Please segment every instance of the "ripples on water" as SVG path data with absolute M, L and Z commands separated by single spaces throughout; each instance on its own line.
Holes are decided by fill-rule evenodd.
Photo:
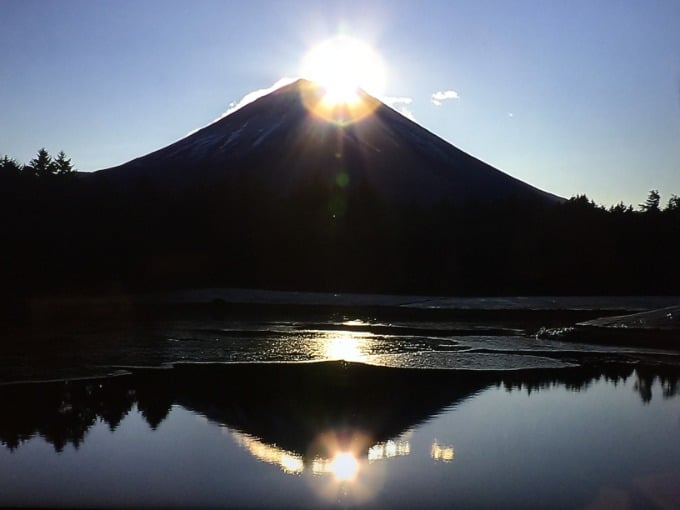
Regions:
M 199 317 L 179 320 L 167 319 L 139 322 L 62 325 L 57 328 L 16 332 L 17 338 L 0 346 L 0 379 L 4 381 L 82 376 L 111 373 L 120 366 L 155 366 L 178 362 L 297 362 L 341 359 L 395 367 L 500 369 L 568 366 L 584 358 L 625 357 L 633 353 L 650 355 L 661 351 L 571 343 L 536 338 L 535 332 L 547 322 L 519 323 L 515 320 L 417 321 L 390 321 L 330 313 L 326 316 L 305 317 L 298 320 L 283 320 L 279 318 Z M 678 359 L 676 354 L 666 353 L 666 359 Z

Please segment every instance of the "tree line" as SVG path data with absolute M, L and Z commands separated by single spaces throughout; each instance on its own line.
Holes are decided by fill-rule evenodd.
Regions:
M 115 180 L 105 175 L 73 172 L 58 172 L 57 161 L 40 154 L 17 173 L 18 164 L 6 157 L 0 160 L 0 235 L 4 248 L 0 253 L 0 280 L 5 294 L 80 290 L 107 292 L 116 289 L 128 292 L 185 287 L 247 287 L 298 290 L 410 293 L 449 295 L 543 295 L 680 294 L 680 279 L 676 261 L 680 250 L 680 199 L 674 194 L 663 207 L 659 191 L 653 190 L 637 208 L 621 203 L 606 209 L 582 194 L 558 204 L 511 199 L 489 203 L 441 203 L 426 205 L 389 203 L 367 181 L 340 185 L 337 179 L 309 179 L 285 195 L 249 171 L 221 182 L 198 183 L 191 189 L 175 190 L 146 178 Z
M 0 180 L 6 181 L 14 178 L 41 179 L 51 178 L 55 176 L 62 177 L 74 175 L 76 171 L 71 162 L 71 159 L 67 158 L 65 152 L 61 150 L 57 155 L 54 159 L 43 146 L 38 152 L 36 156 L 26 164 L 21 164 L 15 159 L 5 155 L 0 160 Z

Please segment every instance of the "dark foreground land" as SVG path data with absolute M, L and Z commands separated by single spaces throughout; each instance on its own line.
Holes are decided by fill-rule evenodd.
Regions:
M 10 307 L 13 301 L 47 293 L 132 293 L 209 286 L 293 290 L 474 296 L 531 295 L 676 295 L 680 288 L 677 254 L 680 250 L 680 200 L 674 199 L 664 208 L 657 197 L 637 210 L 622 204 L 605 210 L 582 196 L 563 201 L 536 201 L 509 198 L 490 202 L 455 202 L 417 203 L 388 201 L 369 182 L 355 181 L 340 187 L 333 172 L 310 178 L 284 195 L 250 173 L 173 192 L 167 181 L 139 178 L 120 183 L 99 175 L 29 176 L 4 172 L 0 174 L 0 233 L 4 248 L 0 254 L 1 303 Z

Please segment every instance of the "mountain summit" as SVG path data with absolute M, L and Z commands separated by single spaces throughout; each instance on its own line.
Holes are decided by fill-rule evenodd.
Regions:
M 96 176 L 124 184 L 142 181 L 163 188 L 178 190 L 208 185 L 212 182 L 238 182 L 244 179 L 253 179 L 285 196 L 310 182 L 339 183 L 344 186 L 368 186 L 388 202 L 430 204 L 441 202 L 463 203 L 468 201 L 485 202 L 509 198 L 549 201 L 561 201 L 557 197 L 512 177 L 465 153 L 364 92 L 358 90 L 356 103 L 335 106 L 324 104 L 324 88 L 306 80 L 298 80 L 266 95 L 171 145 L 116 167 L 96 172 Z

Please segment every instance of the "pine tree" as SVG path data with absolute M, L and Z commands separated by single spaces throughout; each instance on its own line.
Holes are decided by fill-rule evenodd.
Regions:
M 615 214 L 622 214 L 631 213 L 633 212 L 633 208 L 631 205 L 627 205 L 622 201 L 619 202 L 619 203 L 609 208 L 609 212 Z
M 659 212 L 660 196 L 658 190 L 650 190 L 648 197 L 644 204 L 640 204 L 640 207 L 643 212 L 652 213 Z
M 20 164 L 16 160 L 5 155 L 0 161 L 0 177 L 4 177 L 6 176 L 11 177 L 15 177 L 20 175 L 22 169 Z
M 669 198 L 668 204 L 665 211 L 680 212 L 680 196 L 676 195 L 677 194 L 672 194 L 670 200 Z
M 33 174 L 40 178 L 43 178 L 55 174 L 56 169 L 51 157 L 43 146 L 38 152 L 37 156 L 29 162 L 29 166 L 32 170 Z
M 53 163 L 57 175 L 62 176 L 70 175 L 74 173 L 74 169 L 71 162 L 71 158 L 67 159 L 64 151 L 60 151 L 57 156 Z

